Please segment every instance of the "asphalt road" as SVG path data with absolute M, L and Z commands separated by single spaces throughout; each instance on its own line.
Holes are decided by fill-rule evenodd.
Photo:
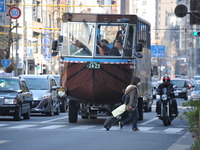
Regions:
M 188 149 L 192 144 L 193 140 L 188 132 L 188 128 L 186 120 L 182 120 L 177 118 L 172 122 L 171 126 L 163 126 L 162 121 L 156 118 L 155 107 L 155 101 L 154 103 L 152 112 L 144 113 L 144 120 L 138 122 L 138 126 L 140 131 L 135 132 L 131 131 L 131 124 L 124 127 L 122 131 L 119 129 L 118 124 L 114 125 L 108 132 L 103 128 L 103 124 L 105 120 L 105 117 L 100 118 L 92 120 L 84 120 L 80 118 L 79 119 L 77 124 L 70 124 L 68 121 L 68 117 L 67 113 L 60 113 L 60 115 L 51 117 L 47 116 L 37 115 L 32 115 L 30 120 L 13 121 L 11 117 L 0 117 L 0 150 L 113 150 L 128 150 L 132 149 L 137 150 L 155 150 L 153 149 L 162 150 L 181 150 Z M 182 103 L 186 101 L 181 99 L 177 99 L 179 107 L 179 115 L 181 116 L 183 111 L 187 109 L 182 107 Z

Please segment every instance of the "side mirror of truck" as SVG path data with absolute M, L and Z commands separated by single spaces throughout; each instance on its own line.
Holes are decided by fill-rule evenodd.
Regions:
M 138 42 L 136 45 L 136 52 L 142 52 L 143 47 L 142 42 Z

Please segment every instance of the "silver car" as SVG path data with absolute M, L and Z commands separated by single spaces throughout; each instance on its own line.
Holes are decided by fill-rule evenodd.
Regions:
M 194 101 L 200 101 L 200 84 L 197 84 L 194 89 L 191 93 L 191 100 Z
M 31 113 L 44 113 L 49 116 L 55 115 L 59 115 L 60 111 L 60 108 L 59 101 L 56 94 L 57 94 L 56 90 L 57 86 L 56 82 L 53 76 L 51 75 L 22 75 L 22 76 L 26 82 L 30 90 L 33 94 L 33 101 L 32 106 Z

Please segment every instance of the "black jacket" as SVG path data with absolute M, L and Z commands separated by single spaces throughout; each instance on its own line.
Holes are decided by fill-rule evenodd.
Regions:
M 173 88 L 174 85 L 170 83 L 171 84 L 166 85 L 162 83 L 162 84 L 159 85 L 157 89 L 157 93 L 158 95 L 162 95 L 163 94 L 162 91 L 163 88 L 167 88 L 167 93 L 169 93 L 169 96 L 172 98 L 174 98 L 174 86 Z

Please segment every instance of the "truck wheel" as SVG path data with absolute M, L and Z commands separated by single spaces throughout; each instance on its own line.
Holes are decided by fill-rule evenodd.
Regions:
M 77 105 L 76 107 L 76 102 L 72 100 L 69 101 L 69 106 L 68 119 L 70 123 L 77 123 L 78 114 Z
M 139 120 L 143 120 L 143 100 L 140 96 L 140 98 L 138 98 L 138 110 L 139 116 Z

